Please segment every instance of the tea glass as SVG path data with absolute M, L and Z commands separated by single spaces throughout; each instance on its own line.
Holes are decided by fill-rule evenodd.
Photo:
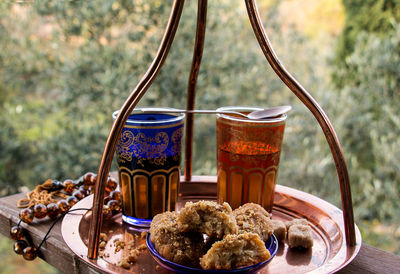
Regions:
M 287 115 L 284 114 L 275 118 L 255 120 L 245 118 L 233 115 L 217 114 L 216 126 L 217 144 L 218 182 L 218 201 L 221 202 L 227 201 L 234 209 L 246 203 L 251 202 L 262 205 L 268 212 L 272 213 L 274 194 L 280 158 L 280 155 Z M 223 107 L 218 109 L 220 111 L 237 111 L 247 114 L 255 110 L 262 109 L 255 107 Z
M 139 108 L 132 112 L 124 126 L 117 144 L 116 153 L 120 189 L 122 194 L 122 220 L 132 225 L 143 227 L 149 227 L 154 216 L 165 211 L 174 211 L 179 189 L 180 173 L 181 139 L 182 140 L 184 121 L 185 114 L 141 113 Z M 118 110 L 112 114 L 114 119 L 118 116 Z M 146 108 L 146 110 L 151 110 L 151 108 Z

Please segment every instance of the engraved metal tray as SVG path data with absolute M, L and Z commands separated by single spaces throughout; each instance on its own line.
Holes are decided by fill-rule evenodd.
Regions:
M 271 218 L 286 221 L 295 218 L 307 218 L 313 230 L 314 247 L 306 251 L 295 250 L 288 248 L 287 243 L 279 243 L 278 251 L 275 257 L 265 268 L 261 269 L 260 273 L 303 273 L 307 272 L 326 273 L 338 271 L 352 261 L 359 251 L 361 246 L 361 233 L 356 225 L 356 247 L 350 247 L 346 246 L 342 211 L 333 205 L 310 194 L 291 188 L 277 185 L 274 200 L 274 205 Z M 65 216 L 62 225 L 62 234 L 65 241 L 72 251 L 85 261 L 101 272 L 112 273 L 170 273 L 156 263 L 147 250 L 141 252 L 136 263 L 128 269 L 115 265 L 122 259 L 124 250 L 116 252 L 114 241 L 118 239 L 127 241 L 134 240 L 136 247 L 146 243 L 142 233 L 143 229 L 138 229 L 122 222 L 121 213 L 110 220 L 103 221 L 102 232 L 107 233 L 108 241 L 104 252 L 108 257 L 99 258 L 94 261 L 87 258 L 88 231 L 90 227 L 91 211 L 82 210 L 74 212 Z M 204 199 L 211 200 L 216 200 L 216 178 L 209 176 L 199 176 L 193 178 L 193 182 L 181 183 L 177 207 L 179 209 L 188 201 L 192 201 Z M 93 200 L 93 194 L 78 202 L 73 208 L 91 208 Z

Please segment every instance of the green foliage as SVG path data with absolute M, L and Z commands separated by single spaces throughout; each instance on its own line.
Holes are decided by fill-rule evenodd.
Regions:
M 0 55 L 2 61 L 0 86 L 2 98 L 1 112 L 7 115 L 1 115 L 1 148 L 0 178 L 3 194 L 16 192 L 19 186 L 24 185 L 32 187 L 46 178 L 59 178 L 76 177 L 89 170 L 96 171 L 111 123 L 111 114 L 113 110 L 118 109 L 134 84 L 138 81 L 150 62 L 155 46 L 149 48 L 148 43 L 159 39 L 161 31 L 154 31 L 160 23 L 155 15 L 163 11 L 159 3 L 148 4 L 143 2 L 134 6 L 131 1 L 104 1 L 100 6 L 91 1 L 36 1 L 31 5 L 7 5 L 8 13 L 4 12 L 3 17 L 11 19 L 20 19 L 19 24 L 15 24 L 10 20 L 2 20 L 1 25 L 0 42 L 3 50 Z M 139 30 L 136 26 L 139 12 L 145 19 Z
M 346 11 L 346 16 L 345 25 L 336 50 L 335 63 L 339 68 L 346 68 L 347 59 L 353 52 L 356 48 L 356 44 L 360 33 L 363 32 L 373 33 L 380 36 L 384 36 L 395 28 L 396 22 L 400 22 L 400 1 L 396 0 L 342 0 L 344 6 Z M 356 75 L 349 74 L 345 77 L 334 74 L 334 83 L 341 88 Z
M 362 235 L 363 241 L 367 242 L 369 245 L 376 246 L 389 252 L 395 253 L 396 254 L 400 254 L 400 230 L 397 223 L 392 224 L 382 223 L 376 219 L 372 221 L 362 221 L 358 223 Z
M 13 245 L 13 241 L 11 239 L 1 236 L 0 237 L 0 252 L 2 259 L 0 262 L 0 274 L 7 274 L 11 273 L 28 274 L 35 273 L 48 274 L 52 274 L 61 273 L 53 267 L 43 261 L 39 258 L 33 261 L 27 263 L 27 261 L 21 256 L 16 254 L 12 249 Z
M 2 181 L 4 186 L 9 187 L 8 181 L 12 177 L 14 182 L 8 193 L 17 191 L 17 186 L 26 185 L 32 187 L 47 178 L 59 178 L 76 177 L 88 170 L 96 171 L 111 123 L 111 113 L 119 107 L 142 76 L 151 62 L 162 36 L 169 14 L 170 4 L 157 1 L 125 1 L 103 1 L 101 5 L 90 1 L 38 1 L 30 5 L 9 5 L 5 18 L 19 18 L 19 24 L 12 24 L 10 20 L 2 21 L 3 32 L 0 42 L 5 50 L 0 53 L 3 60 L 1 87 L 6 95 L 4 109 L 4 129 L 14 132 L 15 138 L 7 139 L 11 134 L 4 132 L 4 155 L 21 155 L 17 158 L 4 158 Z M 262 105 L 267 106 L 294 103 L 295 99 L 270 69 L 252 33 L 244 6 L 231 1 L 221 1 L 209 7 L 204 56 L 199 76 L 196 108 L 215 108 L 225 105 Z M 194 42 L 196 3 L 187 2 L 176 37 L 161 73 L 140 103 L 141 106 L 158 106 L 185 107 L 187 86 Z M 295 74 L 299 75 L 310 88 L 318 89 L 321 70 L 314 70 L 313 66 L 324 63 L 315 59 L 312 47 L 301 35 L 292 28 L 282 33 L 275 9 L 271 7 L 262 14 L 272 23 L 268 24 L 272 39 L 277 40 L 276 49 L 284 60 L 289 60 Z M 196 117 L 196 126 L 201 125 L 201 131 L 195 133 L 195 154 L 194 169 L 197 174 L 215 174 L 215 122 L 207 116 Z M 311 117 L 298 116 L 297 121 L 302 124 L 307 124 Z M 296 181 L 283 171 L 281 175 L 283 181 Z M 311 131 L 300 131 L 313 135 L 318 129 L 314 127 Z M 292 151 L 297 154 L 303 149 L 301 145 Z M 313 169 L 307 168 L 306 173 L 313 174 Z M 296 139 L 288 135 L 289 143 Z M 309 145 L 316 144 L 319 140 L 313 140 Z M 14 164 L 18 167 L 6 168 Z
M 342 129 L 341 135 L 344 141 L 344 146 L 347 151 L 352 182 L 355 187 L 355 204 L 360 208 L 357 212 L 364 218 L 371 220 L 375 218 L 382 220 L 388 219 L 399 220 L 398 199 L 400 192 L 399 182 L 400 178 L 398 160 L 400 156 L 398 148 L 400 144 L 398 137 L 400 133 L 400 122 L 397 114 L 400 101 L 399 93 L 400 79 L 400 25 L 396 25 L 394 30 L 387 33 L 385 38 L 375 34 L 361 33 L 355 45 L 354 53 L 349 56 L 347 63 L 347 69 L 339 72 L 345 74 L 349 73 L 354 76 L 350 84 L 346 85 L 339 94 L 338 102 L 342 102 L 338 115 Z
M 398 233 L 394 228 L 398 227 L 398 221 L 400 217 L 398 199 L 400 193 L 399 174 L 399 129 L 400 123 L 398 115 L 400 76 L 400 50 L 399 1 L 344 1 L 347 14 L 346 25 L 337 50 L 334 83 L 339 89 L 335 94 L 335 99 L 339 104 L 335 111 L 335 117 L 339 126 L 339 134 L 343 141 L 343 148 L 347 157 L 352 185 L 353 199 L 355 207 L 356 220 L 364 220 L 359 224 L 367 243 L 398 253 Z

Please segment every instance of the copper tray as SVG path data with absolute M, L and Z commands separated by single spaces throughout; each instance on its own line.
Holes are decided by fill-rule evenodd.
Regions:
M 352 261 L 359 251 L 361 246 L 361 233 L 356 225 L 356 246 L 352 248 L 347 246 L 345 241 L 343 217 L 341 210 L 327 202 L 310 194 L 277 184 L 272 215 L 274 219 L 279 219 L 284 221 L 302 217 L 307 218 L 313 229 L 314 246 L 310 250 L 303 252 L 289 249 L 286 243 L 280 243 L 278 251 L 274 259 L 264 268 L 259 272 L 264 273 L 303 273 L 307 272 L 322 273 L 328 273 L 338 271 Z M 62 234 L 65 241 L 72 251 L 99 271 L 111 273 L 155 273 L 170 273 L 158 265 L 146 250 L 142 251 L 137 260 L 128 270 L 115 265 L 123 257 L 123 251 L 115 252 L 114 239 L 130 240 L 134 238 L 136 246 L 145 244 L 145 238 L 141 236 L 143 229 L 137 229 L 122 222 L 121 214 L 103 222 L 102 232 L 106 233 L 109 239 L 104 253 L 109 255 L 109 257 L 98 258 L 95 262 L 87 258 L 88 233 L 91 219 L 91 212 L 83 210 L 74 212 L 65 216 L 62 225 Z M 193 183 L 181 183 L 181 190 L 178 201 L 178 208 L 182 207 L 186 201 L 204 199 L 216 200 L 216 185 L 214 177 L 196 177 Z M 92 208 L 93 194 L 77 203 L 73 208 Z

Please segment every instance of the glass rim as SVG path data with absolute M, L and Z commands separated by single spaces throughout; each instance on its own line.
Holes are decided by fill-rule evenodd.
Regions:
M 127 120 L 126 123 L 135 124 L 140 125 L 138 124 L 151 125 L 155 125 L 160 124 L 171 123 L 175 122 L 182 121 L 186 114 L 182 113 L 156 113 L 159 114 L 170 116 L 170 117 L 164 119 L 156 120 L 136 120 L 131 118 L 132 116 L 137 115 L 148 115 L 152 113 L 145 113 L 140 111 L 144 110 L 148 111 L 155 110 L 159 111 L 166 110 L 164 111 L 173 110 L 175 111 L 179 109 L 164 107 L 147 107 L 143 108 L 136 108 L 132 111 Z M 114 120 L 116 119 L 118 115 L 120 110 L 117 110 L 113 112 L 112 116 Z
M 224 119 L 238 122 L 253 123 L 267 124 L 281 122 L 285 122 L 287 117 L 287 114 L 283 114 L 277 117 L 268 119 L 249 119 L 242 117 L 236 117 L 232 116 L 229 114 L 218 113 L 217 116 Z M 221 107 L 216 110 L 219 111 L 236 111 L 238 112 L 249 111 L 249 112 L 257 110 L 262 110 L 263 108 L 262 107 L 248 106 L 224 106 L 226 107 Z

